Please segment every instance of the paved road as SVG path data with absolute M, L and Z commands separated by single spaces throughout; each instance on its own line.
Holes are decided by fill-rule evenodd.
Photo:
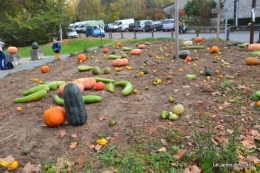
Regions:
M 54 60 L 54 56 L 46 56 L 42 59 L 38 60 L 33 60 L 32 62 L 31 58 L 22 58 L 20 64 L 16 66 L 15 67 L 15 68 L 8 70 L 0 70 L 0 79 L 3 78 L 9 74 L 10 74 L 25 70 L 32 69 L 35 67 L 37 67 L 45 64 L 49 62 L 52 62 Z M 70 56 L 68 55 L 70 54 L 65 54 L 67 55 L 61 55 L 60 59 L 64 59 Z
M 250 32 L 248 31 L 244 31 L 242 32 L 230 32 L 229 36 L 230 40 L 237 41 L 246 42 L 250 42 Z M 123 38 L 133 39 L 135 36 L 134 32 L 122 32 L 122 35 L 121 34 L 120 32 L 112 32 L 112 38 L 122 38 L 122 36 L 123 34 Z M 160 31 L 158 32 L 154 32 L 153 34 L 154 38 L 163 37 L 175 37 L 175 33 L 170 31 L 171 32 L 164 32 Z M 152 36 L 152 32 L 136 32 L 136 38 L 151 38 Z M 179 35 L 179 39 L 189 39 L 194 38 L 196 37 L 196 33 L 184 33 L 186 34 L 181 34 Z M 209 38 L 216 38 L 216 33 L 199 33 L 199 36 L 201 36 L 208 39 Z M 254 42 L 257 42 L 259 38 L 259 31 L 255 31 L 254 34 Z M 224 40 L 225 38 L 225 37 L 224 33 L 220 33 L 219 37 Z M 109 33 L 106 33 L 106 38 L 109 38 Z M 80 34 L 81 37 L 85 37 L 85 35 L 84 34 Z

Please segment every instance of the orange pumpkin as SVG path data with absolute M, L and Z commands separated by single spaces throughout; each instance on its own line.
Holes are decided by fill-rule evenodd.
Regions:
M 96 83 L 96 82 L 95 78 L 82 78 L 75 80 L 81 82 L 84 84 L 84 88 L 85 90 L 90 89 L 92 89 Z
M 78 81 L 73 81 L 73 83 L 75 83 L 79 88 L 81 93 L 85 92 L 84 91 L 84 84 L 82 82 Z M 60 85 L 58 89 L 58 93 L 62 95 L 63 95 L 64 89 L 64 88 L 67 83 Z
M 122 46 L 121 42 L 116 42 L 115 46 L 120 47 Z
M 131 55 L 140 55 L 141 53 L 141 49 L 132 49 L 130 52 Z
M 248 57 L 249 58 L 245 58 L 247 59 L 245 60 L 247 65 L 260 65 L 260 58 Z
M 260 107 L 260 100 L 258 101 L 257 101 L 256 105 Z
M 55 127 L 60 125 L 64 123 L 66 119 L 66 116 L 65 111 L 62 107 L 58 106 L 54 106 L 44 111 L 42 118 L 44 123 L 49 127 Z
M 79 54 L 77 57 L 78 61 L 80 61 L 81 62 L 86 60 L 86 55 L 84 54 Z
M 254 43 L 252 44 L 250 44 L 248 45 L 248 49 L 249 51 L 260 50 L 260 44 Z
M 128 59 L 124 58 L 125 59 L 116 59 L 112 61 L 112 65 L 116 67 L 120 67 L 128 64 Z
M 219 52 L 219 48 L 216 46 L 212 46 L 210 50 L 210 53 L 213 54 L 218 54 Z
M 7 50 L 9 54 L 16 54 L 18 50 L 17 49 L 16 47 L 10 46 L 10 48 L 9 46 Z
M 199 43 L 202 42 L 203 38 L 199 36 L 195 38 L 194 41 L 195 42 Z
M 46 66 L 41 66 L 40 71 L 43 73 L 47 73 L 51 70 L 50 69 L 49 67 L 45 65 Z
M 188 56 L 184 59 L 188 62 L 192 61 L 192 58 L 189 56 Z
M 105 84 L 102 82 L 97 82 L 93 88 L 94 90 L 99 91 L 103 90 L 105 88 Z
M 108 53 L 108 48 L 104 48 L 103 51 L 103 53 Z
M 138 49 L 144 49 L 146 46 L 143 44 L 139 44 L 138 47 Z

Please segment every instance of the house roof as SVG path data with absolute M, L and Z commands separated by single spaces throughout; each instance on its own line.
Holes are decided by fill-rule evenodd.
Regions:
M 174 3 L 175 2 L 171 3 L 166 6 L 162 7 L 162 9 L 166 8 L 174 4 Z

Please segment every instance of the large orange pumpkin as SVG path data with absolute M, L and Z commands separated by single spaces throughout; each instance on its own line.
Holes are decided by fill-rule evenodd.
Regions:
M 260 50 L 260 44 L 254 43 L 252 44 L 250 44 L 248 45 L 248 49 L 249 51 Z
M 112 61 L 112 65 L 116 67 L 120 67 L 128 64 L 128 59 L 124 58 L 122 59 L 116 59 Z
M 43 118 L 43 122 L 49 127 L 55 127 L 60 125 L 64 123 L 66 119 L 66 116 L 65 111 L 62 107 L 58 106 L 54 106 L 44 111 L 42 118 Z
M 43 73 L 47 73 L 51 70 L 50 69 L 48 66 L 44 65 L 45 66 L 41 66 L 40 71 Z
M 132 49 L 130 53 L 132 55 L 140 55 L 141 53 L 141 49 Z
M 16 47 L 10 46 L 10 48 L 9 46 L 7 50 L 9 54 L 16 54 L 18 50 L 17 49 Z
M 73 81 L 73 83 L 75 83 L 79 88 L 81 93 L 85 92 L 84 91 L 84 84 L 80 81 Z M 60 85 L 58 89 L 58 93 L 62 95 L 63 95 L 64 89 L 64 88 L 67 83 Z
M 86 55 L 84 54 L 79 54 L 77 57 L 78 61 L 80 61 L 81 62 L 86 60 Z
M 194 41 L 195 42 L 199 43 L 202 42 L 203 38 L 199 36 L 195 38 Z
M 216 46 L 212 46 L 210 50 L 210 53 L 213 54 L 219 54 L 219 48 Z
M 85 90 L 90 89 L 92 89 L 96 83 L 96 82 L 95 78 L 80 78 L 75 81 L 83 82 L 82 83 L 84 84 L 84 88 Z
M 138 47 L 138 49 L 145 49 L 146 46 L 143 44 L 139 44 Z

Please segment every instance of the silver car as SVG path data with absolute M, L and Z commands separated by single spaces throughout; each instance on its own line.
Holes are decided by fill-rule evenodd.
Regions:
M 71 28 L 70 28 L 67 33 L 67 38 L 78 38 L 78 34 L 75 29 Z
M 145 23 L 149 21 L 152 22 L 152 20 L 138 20 L 140 21 L 136 21 L 134 24 L 133 32 L 134 31 L 138 32 L 139 31 L 143 31 L 144 33 L 145 29 Z
M 175 28 L 175 20 L 173 19 L 166 19 L 163 21 L 163 25 L 162 28 L 163 32 L 166 31 L 168 31 L 173 30 L 174 32 Z

